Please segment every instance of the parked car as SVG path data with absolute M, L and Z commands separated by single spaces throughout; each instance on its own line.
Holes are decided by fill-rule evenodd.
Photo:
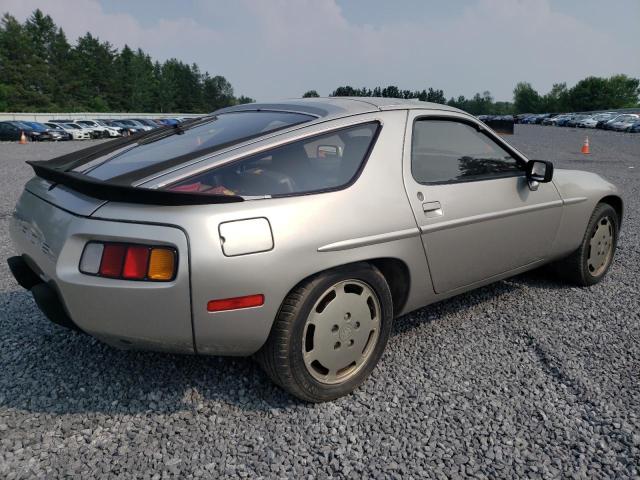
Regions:
M 0 139 L 11 140 L 20 140 L 23 132 L 28 141 L 41 141 L 52 140 L 52 136 L 46 129 L 42 129 L 39 127 L 35 127 L 21 121 L 6 121 L 0 122 L 4 125 L 0 134 Z
M 542 126 L 543 125 L 555 125 L 559 117 L 561 119 L 563 114 L 555 113 L 551 113 L 553 114 L 550 114 L 541 121 Z
M 26 128 L 21 128 L 10 121 L 0 121 L 0 141 L 19 141 L 23 132 L 30 141 L 31 139 L 27 132 Z
M 116 137 L 122 136 L 121 129 L 115 127 L 111 127 L 107 125 L 100 125 L 97 121 L 93 120 L 79 120 L 75 122 L 75 123 L 84 128 L 90 129 L 94 132 L 97 132 L 97 137 L 105 138 Z
M 69 140 L 71 136 L 67 133 L 58 129 L 54 129 L 47 126 L 41 123 L 37 122 L 25 121 L 20 122 L 31 127 L 34 131 L 39 133 L 41 135 L 48 135 L 48 139 L 46 136 L 41 139 L 44 140 L 50 140 L 52 141 Z
M 153 120 L 150 119 L 136 118 L 135 121 L 143 125 L 145 125 L 153 129 L 157 128 L 163 125 L 157 123 Z
M 160 119 L 160 122 L 165 125 L 173 126 L 179 124 L 180 122 L 176 119 L 168 118 L 164 118 L 166 119 Z
M 625 131 L 629 129 L 631 125 L 640 119 L 640 115 L 632 114 L 624 114 L 616 117 L 610 121 L 605 124 L 605 129 L 609 130 L 620 131 Z
M 347 99 L 337 98 L 282 101 L 275 105 L 255 103 L 220 109 L 208 118 L 184 122 L 181 129 L 144 133 L 130 140 L 103 145 L 97 165 L 94 148 L 46 161 L 29 161 L 37 176 L 27 183 L 9 225 L 17 256 L 8 259 L 12 273 L 22 286 L 31 290 L 37 304 L 52 321 L 78 329 L 115 346 L 190 353 L 255 356 L 273 381 L 305 401 L 326 401 L 345 395 L 364 382 L 380 360 L 396 317 L 429 304 L 551 262 L 562 262 L 557 270 L 579 286 L 594 285 L 605 276 L 613 260 L 623 208 L 618 188 L 594 173 L 555 169 L 550 161 L 530 160 L 470 114 L 447 106 L 388 98 Z
M 72 129 L 79 130 L 85 134 L 85 135 L 80 138 L 81 139 L 87 139 L 96 138 L 96 132 L 91 128 L 85 127 L 78 124 L 74 122 L 68 122 L 70 123 L 65 123 L 64 125 Z
M 137 126 L 131 126 L 130 124 L 122 122 L 121 120 L 109 120 L 105 122 L 111 126 L 122 129 L 122 134 L 126 136 L 142 132 L 145 131 L 141 127 Z
M 517 123 L 522 123 L 523 119 L 532 114 L 526 113 L 522 114 L 518 114 L 514 116 L 514 122 Z
M 578 126 L 578 123 L 585 119 L 590 118 L 590 114 L 575 114 L 566 122 L 565 126 L 574 128 Z
M 122 119 L 118 120 L 118 122 L 123 125 L 130 128 L 134 128 L 138 131 L 149 131 L 153 129 L 153 127 L 146 125 L 143 124 L 135 120 L 131 119 Z
M 580 121 L 577 126 L 583 128 L 596 128 L 597 124 L 601 121 L 606 121 L 612 118 L 613 115 L 616 115 L 613 113 L 606 112 L 604 113 L 600 113 L 586 118 Z
M 640 121 L 635 121 L 630 127 L 628 131 L 632 133 L 636 133 L 640 132 Z
M 543 121 L 551 115 L 547 113 L 545 114 L 540 114 L 535 116 L 532 122 L 532 123 L 537 124 L 542 124 Z
M 568 122 L 572 120 L 575 115 L 576 114 L 567 114 L 557 117 L 555 124 L 556 126 L 563 127 L 567 126 Z
M 52 128 L 56 127 L 62 129 L 71 135 L 73 140 L 82 140 L 91 139 L 91 131 L 83 128 L 77 125 L 75 126 L 71 123 L 46 122 L 45 125 Z

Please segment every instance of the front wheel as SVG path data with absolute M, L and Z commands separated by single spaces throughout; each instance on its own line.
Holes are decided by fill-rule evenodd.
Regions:
M 567 258 L 560 261 L 557 265 L 558 272 L 569 281 L 580 286 L 588 286 L 593 285 L 601 281 L 609 270 L 614 257 L 617 244 L 619 228 L 619 220 L 617 212 L 609 204 L 601 203 L 594 209 L 581 244 L 579 248 Z
M 293 395 L 305 401 L 318 402 L 329 401 L 350 393 L 365 381 L 380 359 L 390 334 L 393 318 L 393 310 L 391 293 L 383 275 L 376 268 L 366 264 L 357 264 L 319 274 L 304 282 L 292 291 L 284 301 L 266 343 L 257 355 L 257 359 L 267 374 L 274 382 Z

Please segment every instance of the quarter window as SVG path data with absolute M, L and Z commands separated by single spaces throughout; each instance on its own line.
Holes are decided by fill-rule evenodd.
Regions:
M 171 191 L 196 192 L 215 195 L 263 196 L 277 196 L 307 193 L 341 188 L 347 185 L 355 178 L 369 151 L 379 126 L 378 122 L 373 122 L 343 129 L 285 145 L 211 170 L 168 187 Z
M 461 122 L 445 120 L 432 120 L 427 119 L 415 121 L 413 131 L 411 161 L 412 174 L 416 181 L 424 184 L 472 181 L 512 176 L 522 174 L 525 170 L 512 155 L 492 139 L 472 126 Z

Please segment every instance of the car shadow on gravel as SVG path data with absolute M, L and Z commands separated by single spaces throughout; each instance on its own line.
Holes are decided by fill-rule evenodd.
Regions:
M 402 316 L 395 320 L 393 334 L 401 334 L 418 327 L 426 322 L 437 321 L 444 317 L 449 316 L 455 317 L 458 312 L 466 310 L 485 302 L 494 301 L 502 296 L 513 293 L 522 288 L 551 289 L 563 289 L 572 288 L 572 286 L 558 279 L 551 267 L 543 266 L 543 267 L 503 280 L 485 286 L 441 301 Z
M 70 331 L 49 322 L 38 310 L 28 291 L 0 292 L 2 337 L 0 344 L 0 405 L 33 412 L 52 413 L 91 413 L 118 414 L 190 412 L 196 413 L 204 408 L 204 403 L 220 402 L 241 410 L 264 411 L 302 407 L 306 405 L 290 396 L 274 385 L 250 358 L 194 356 L 119 350 L 104 344 L 87 335 Z M 522 286 L 548 288 L 566 288 L 538 272 L 532 272 L 448 299 L 399 318 L 394 325 L 393 335 L 401 335 L 427 322 L 435 321 L 460 311 L 514 292 Z

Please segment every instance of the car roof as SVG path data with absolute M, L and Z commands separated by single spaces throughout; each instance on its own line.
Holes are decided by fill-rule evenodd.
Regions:
M 217 110 L 213 114 L 218 114 L 234 112 L 267 110 L 274 111 L 283 111 L 309 114 L 323 119 L 338 118 L 354 115 L 386 110 L 396 110 L 419 109 L 447 111 L 466 113 L 461 110 L 446 105 L 421 101 L 413 99 L 403 99 L 383 97 L 317 97 L 315 98 L 292 99 L 269 103 L 254 103 L 238 105 Z

